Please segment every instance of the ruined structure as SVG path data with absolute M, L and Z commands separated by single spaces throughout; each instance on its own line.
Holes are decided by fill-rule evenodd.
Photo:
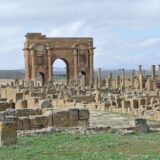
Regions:
M 36 77 L 39 72 L 42 77 L 42 85 L 46 85 L 48 81 L 52 80 L 53 75 L 51 74 L 53 73 L 52 68 L 53 63 L 58 59 L 60 59 L 64 61 L 66 65 L 67 79 L 67 84 L 68 84 L 73 81 L 76 85 L 78 82 L 78 76 L 79 72 L 82 73 L 85 85 L 92 85 L 93 83 L 94 76 L 93 61 L 94 50 L 93 43 L 93 39 L 91 38 L 50 38 L 45 36 L 40 33 L 28 33 L 27 32 L 26 39 L 24 46 L 25 68 L 26 73 L 25 78 L 26 82 L 34 82 L 35 85 L 36 83 Z
M 132 69 L 129 76 L 124 68 L 117 74 L 109 72 L 107 76 L 103 77 L 101 67 L 98 70 L 94 81 L 93 58 L 93 38 L 49 38 L 39 33 L 27 33 L 24 50 L 25 56 L 25 67 L 26 71 L 25 80 L 20 80 L 18 76 L 15 76 L 13 81 L 5 85 L 0 83 L 0 146 L 16 143 L 16 131 L 20 132 L 26 131 L 32 131 L 51 127 L 62 128 L 72 128 L 81 127 L 89 129 L 93 123 L 89 120 L 92 119 L 90 112 L 97 110 L 105 112 L 109 111 L 135 115 L 142 118 L 136 119 L 135 128 L 146 132 L 148 131 L 147 125 L 142 125 L 146 123 L 145 118 L 156 120 L 160 120 L 160 64 L 157 72 L 156 66 L 152 65 L 149 75 L 146 71 L 142 70 L 142 65 L 139 65 L 138 71 Z M 52 81 L 53 76 L 52 65 L 57 59 L 61 59 L 65 62 L 67 70 L 67 83 L 56 81 Z M 39 72 L 42 76 L 42 86 L 37 85 L 37 81 L 36 77 Z M 78 81 L 78 76 L 79 71 L 83 74 L 81 82 Z

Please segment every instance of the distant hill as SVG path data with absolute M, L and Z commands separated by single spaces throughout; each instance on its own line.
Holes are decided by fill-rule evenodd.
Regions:
M 13 79 L 15 75 L 18 75 L 20 79 L 24 79 L 25 73 L 26 72 L 22 69 L 18 69 L 20 70 L 0 70 L 0 79 Z M 116 76 L 121 74 L 121 71 L 119 70 L 108 70 L 102 69 L 102 78 L 106 78 L 109 72 L 111 72 L 113 76 L 113 77 L 117 77 Z M 66 74 L 66 70 L 63 68 L 54 68 L 54 74 L 55 76 L 60 75 Z M 130 77 L 129 76 L 131 72 L 131 70 L 125 70 L 125 73 L 126 77 Z M 94 77 L 97 77 L 98 69 L 95 69 L 94 75 L 96 76 Z M 147 74 L 151 74 L 151 72 L 149 71 L 147 71 Z
M 15 75 L 18 75 L 20 79 L 24 79 L 24 77 L 25 71 L 23 70 L 0 70 L 0 79 L 13 79 Z

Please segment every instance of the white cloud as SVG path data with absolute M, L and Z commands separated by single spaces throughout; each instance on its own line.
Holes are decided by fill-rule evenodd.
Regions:
M 148 47 L 146 48 L 151 47 L 156 47 L 160 48 L 160 37 L 156 38 L 151 38 L 147 39 L 140 44 L 141 47 Z
M 99 1 L 87 0 L 45 0 L 34 1 L 32 0 L 1 0 L 0 11 L 1 11 L 0 18 L 0 41 L 1 45 L 0 54 L 2 58 L 0 60 L 0 69 L 7 67 L 9 68 L 16 67 L 21 69 L 24 61 L 22 51 L 25 32 L 42 32 L 48 36 L 63 36 L 89 36 L 94 38 L 94 44 L 96 48 L 95 53 L 95 67 L 111 68 L 128 67 L 128 68 L 135 67 L 139 64 L 143 64 L 147 67 L 154 63 L 157 64 L 160 57 L 159 53 L 160 47 L 160 30 L 159 32 L 160 24 L 160 0 L 103 0 Z
M 83 22 L 79 21 L 75 21 L 77 22 L 74 22 L 70 24 L 65 25 L 56 27 L 51 30 L 48 34 L 48 36 L 54 36 L 52 37 L 61 36 L 63 37 L 64 36 L 71 36 L 69 35 L 76 36 L 78 33 L 79 35 L 80 29 L 83 25 Z

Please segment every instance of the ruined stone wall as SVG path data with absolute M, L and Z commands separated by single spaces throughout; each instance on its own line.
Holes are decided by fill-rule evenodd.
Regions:
M 46 109 L 42 110 L 38 108 L 36 109 L 11 109 L 6 111 L 0 112 L 0 122 L 7 122 L 14 123 L 16 126 L 18 130 L 28 130 L 45 128 L 49 126 L 60 127 L 72 127 L 81 126 L 85 127 L 89 125 L 89 118 L 90 114 L 88 110 L 86 109 L 78 109 L 74 108 L 67 110 L 62 110 Z
M 0 92 L 1 98 L 4 98 L 11 99 L 15 100 L 16 90 L 17 89 L 6 87 L 4 88 L 0 88 Z

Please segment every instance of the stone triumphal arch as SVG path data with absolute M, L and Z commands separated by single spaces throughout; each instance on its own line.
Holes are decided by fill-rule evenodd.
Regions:
M 26 82 L 36 82 L 36 75 L 39 74 L 42 76 L 42 85 L 46 85 L 48 81 L 52 80 L 53 76 L 52 66 L 54 62 L 58 59 L 60 59 L 64 61 L 66 65 L 67 84 L 73 82 L 78 85 L 78 75 L 80 71 L 82 73 L 85 84 L 86 85 L 92 85 L 93 83 L 94 76 L 93 61 L 94 50 L 93 43 L 93 39 L 91 38 L 51 38 L 41 34 L 42 33 L 27 33 L 26 38 L 24 45 L 25 68 L 25 78 Z

